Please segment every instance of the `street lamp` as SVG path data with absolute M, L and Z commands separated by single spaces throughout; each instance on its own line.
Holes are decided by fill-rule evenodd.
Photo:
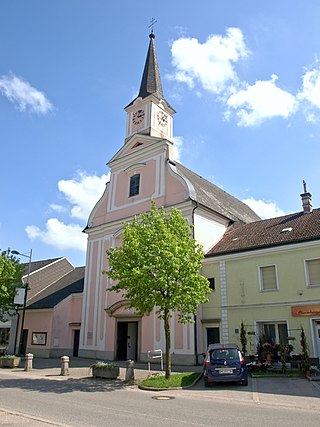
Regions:
M 27 296 L 29 285 L 29 281 L 31 269 L 32 249 L 31 249 L 29 253 L 25 254 L 18 252 L 20 251 L 12 250 L 11 252 L 12 254 L 27 257 L 29 260 L 28 267 L 27 280 L 24 287 L 25 291 L 24 296 L 23 307 L 21 325 L 20 334 L 19 345 L 18 354 L 22 356 L 23 338 L 23 331 L 24 325 L 25 315 L 27 300 Z

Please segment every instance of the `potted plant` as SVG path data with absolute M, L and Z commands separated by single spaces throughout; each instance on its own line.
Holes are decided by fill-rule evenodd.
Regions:
M 118 365 L 111 363 L 100 361 L 102 362 L 96 362 L 95 364 L 91 365 L 92 373 L 93 377 L 98 378 L 115 379 L 119 376 L 120 370 Z
M 0 359 L 0 367 L 9 368 L 14 368 L 19 367 L 21 360 L 21 358 L 17 356 L 11 355 L 7 355 L 5 356 L 1 356 Z

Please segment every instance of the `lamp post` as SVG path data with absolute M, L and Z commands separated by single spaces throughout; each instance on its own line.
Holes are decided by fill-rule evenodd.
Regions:
M 25 291 L 24 296 L 23 307 L 21 324 L 20 333 L 19 345 L 18 354 L 22 356 L 23 336 L 23 332 L 25 316 L 26 307 L 27 301 L 27 297 L 29 285 L 29 281 L 31 269 L 32 250 L 32 248 L 28 254 L 19 253 L 21 252 L 14 250 L 11 251 L 12 254 L 27 257 L 29 260 L 28 267 L 27 280 L 24 287 Z

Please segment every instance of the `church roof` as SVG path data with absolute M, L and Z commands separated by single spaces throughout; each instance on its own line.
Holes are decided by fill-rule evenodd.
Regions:
M 194 189 L 194 195 L 189 197 L 202 205 L 226 217 L 235 222 L 247 223 L 260 220 L 260 217 L 247 205 L 228 193 L 217 186 L 198 175 L 179 163 L 174 163 L 179 174 L 190 182 Z
M 76 267 L 75 269 L 58 280 L 44 290 L 40 293 L 35 296 L 28 304 L 28 309 L 48 308 L 52 308 L 70 295 L 76 293 L 83 293 L 85 271 L 85 267 Z
M 238 228 L 231 229 L 225 233 L 221 240 L 206 254 L 206 257 L 215 256 L 265 248 L 289 244 L 294 244 L 316 240 L 320 240 L 320 209 L 315 209 L 310 213 L 299 212 L 283 216 L 259 221 L 239 226 Z
M 55 258 L 37 261 L 32 261 L 30 265 L 30 273 L 32 273 L 58 261 L 63 259 L 63 257 L 59 257 L 61 258 Z M 29 264 L 28 262 L 24 262 L 25 263 L 22 263 L 25 276 L 28 272 Z

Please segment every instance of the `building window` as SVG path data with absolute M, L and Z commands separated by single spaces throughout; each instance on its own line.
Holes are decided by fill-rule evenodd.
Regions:
M 139 194 L 140 178 L 140 174 L 137 174 L 130 177 L 130 184 L 129 197 L 131 197 Z
M 306 269 L 307 286 L 320 286 L 320 259 L 312 259 L 314 260 L 309 260 L 305 261 Z
M 287 344 L 288 342 L 288 330 L 287 323 L 285 322 L 269 322 L 267 323 L 262 323 L 258 326 L 260 326 L 260 337 L 263 338 L 263 341 L 272 344 L 272 345 L 277 344 Z
M 274 265 L 269 265 L 271 266 L 267 266 L 259 267 L 260 290 L 264 291 L 271 291 L 276 290 L 278 289 L 277 282 L 276 266 Z
M 214 277 L 212 278 L 208 278 L 209 284 L 210 289 L 213 291 L 215 290 L 215 279 Z

